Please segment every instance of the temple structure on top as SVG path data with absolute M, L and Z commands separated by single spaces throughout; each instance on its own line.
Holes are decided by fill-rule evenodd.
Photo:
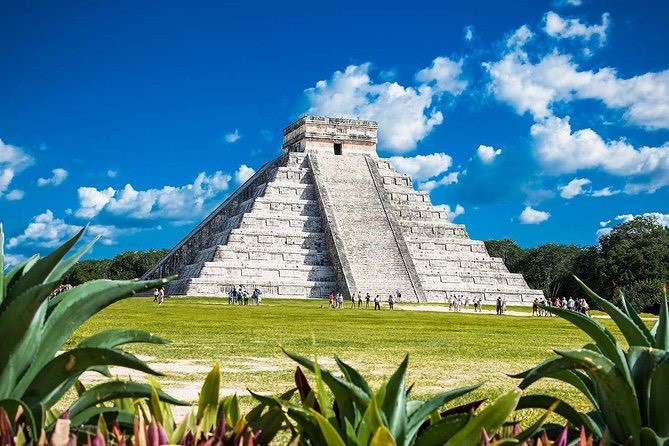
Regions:
M 268 297 L 304 298 L 325 296 L 332 292 L 341 292 L 347 297 L 358 292 L 386 297 L 400 290 L 403 302 L 443 302 L 451 296 L 478 297 L 492 303 L 499 295 L 510 303 L 529 304 L 543 293 L 529 288 L 521 275 L 509 272 L 501 259 L 489 256 L 483 242 L 470 239 L 464 226 L 449 222 L 446 212 L 432 206 L 428 193 L 415 190 L 409 177 L 394 170 L 389 160 L 377 157 L 376 149 L 378 124 L 372 121 L 306 116 L 284 129 L 283 155 L 266 164 L 194 229 L 145 275 L 144 279 L 163 277 L 177 273 L 180 278 L 168 284 L 167 293 L 171 295 L 225 296 L 233 286 L 243 284 L 250 289 L 257 287 Z

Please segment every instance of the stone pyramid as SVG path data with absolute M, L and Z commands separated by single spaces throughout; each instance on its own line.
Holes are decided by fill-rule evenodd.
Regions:
M 399 290 L 404 302 L 445 302 L 450 296 L 479 297 L 490 303 L 502 295 L 509 303 L 530 304 L 542 291 L 530 290 L 521 274 L 509 273 L 502 260 L 489 256 L 483 242 L 470 239 L 464 226 L 449 222 L 446 212 L 433 207 L 427 192 L 413 190 L 411 178 L 395 171 L 388 160 L 379 158 L 376 152 L 377 123 L 372 121 L 306 116 L 284 129 L 283 155 L 267 163 L 170 251 L 144 278 L 156 278 L 178 273 L 179 278 L 169 284 L 166 292 L 171 295 L 226 296 L 232 286 L 243 284 L 249 289 L 260 288 L 266 297 L 306 298 L 327 296 L 331 292 L 341 292 L 346 297 L 358 292 L 382 295 L 383 299 Z

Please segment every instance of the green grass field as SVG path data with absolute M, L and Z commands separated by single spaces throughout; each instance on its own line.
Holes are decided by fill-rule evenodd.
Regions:
M 264 300 L 261 306 L 228 306 L 227 299 L 203 298 L 169 298 L 160 306 L 145 297 L 127 299 L 104 310 L 82 327 L 70 341 L 70 347 L 85 337 L 102 330 L 115 327 L 144 329 L 172 341 L 166 345 L 131 344 L 127 350 L 143 357 L 166 375 L 158 380 L 169 393 L 186 400 L 196 401 L 198 391 L 208 371 L 215 362 L 220 362 L 223 374 L 222 386 L 225 392 L 244 394 L 246 389 L 266 393 L 278 393 L 291 387 L 295 364 L 282 353 L 281 347 L 309 357 L 317 356 L 325 367 L 334 368 L 332 357 L 337 355 L 358 369 L 375 385 L 393 372 L 406 354 L 410 355 L 408 382 L 414 383 L 413 396 L 425 397 L 452 388 L 484 381 L 485 385 L 467 399 L 496 396 L 519 382 L 506 376 L 526 369 L 553 355 L 551 350 L 582 346 L 588 339 L 579 331 L 558 317 L 534 317 L 506 315 L 417 311 L 418 307 L 406 303 L 394 311 L 352 310 L 347 305 L 341 310 L 327 309 L 327 302 L 312 300 Z M 578 408 L 587 409 L 584 401 L 577 398 L 575 392 L 548 381 L 530 389 L 534 391 L 557 391 L 571 399 Z M 610 321 L 603 322 L 611 328 Z

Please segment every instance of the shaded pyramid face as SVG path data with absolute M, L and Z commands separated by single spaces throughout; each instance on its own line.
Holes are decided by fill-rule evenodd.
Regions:
M 284 154 L 264 166 L 199 225 L 147 274 L 145 278 L 162 277 L 177 273 L 180 277 L 168 285 L 167 294 L 226 296 L 231 288 L 243 284 L 247 289 L 260 288 L 264 296 L 298 298 L 327 296 L 331 291 L 348 297 L 357 293 L 379 295 L 384 300 L 399 291 L 404 302 L 443 302 L 454 296 L 472 299 L 476 297 L 489 301 L 502 297 L 509 302 L 530 303 L 543 293 L 528 288 L 521 275 L 509 273 L 501 259 L 489 257 L 483 242 L 469 239 L 464 226 L 449 222 L 446 213 L 432 206 L 428 193 L 414 190 L 410 178 L 395 171 L 388 160 L 376 156 L 376 122 L 306 116 L 284 130 Z

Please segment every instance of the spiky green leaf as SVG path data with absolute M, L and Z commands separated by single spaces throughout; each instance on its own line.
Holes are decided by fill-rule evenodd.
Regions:
M 198 408 L 196 418 L 198 421 L 202 419 L 205 410 L 208 406 L 212 412 L 216 412 L 218 405 L 218 401 L 219 397 L 221 376 L 219 363 L 216 362 L 206 377 L 199 395 Z

